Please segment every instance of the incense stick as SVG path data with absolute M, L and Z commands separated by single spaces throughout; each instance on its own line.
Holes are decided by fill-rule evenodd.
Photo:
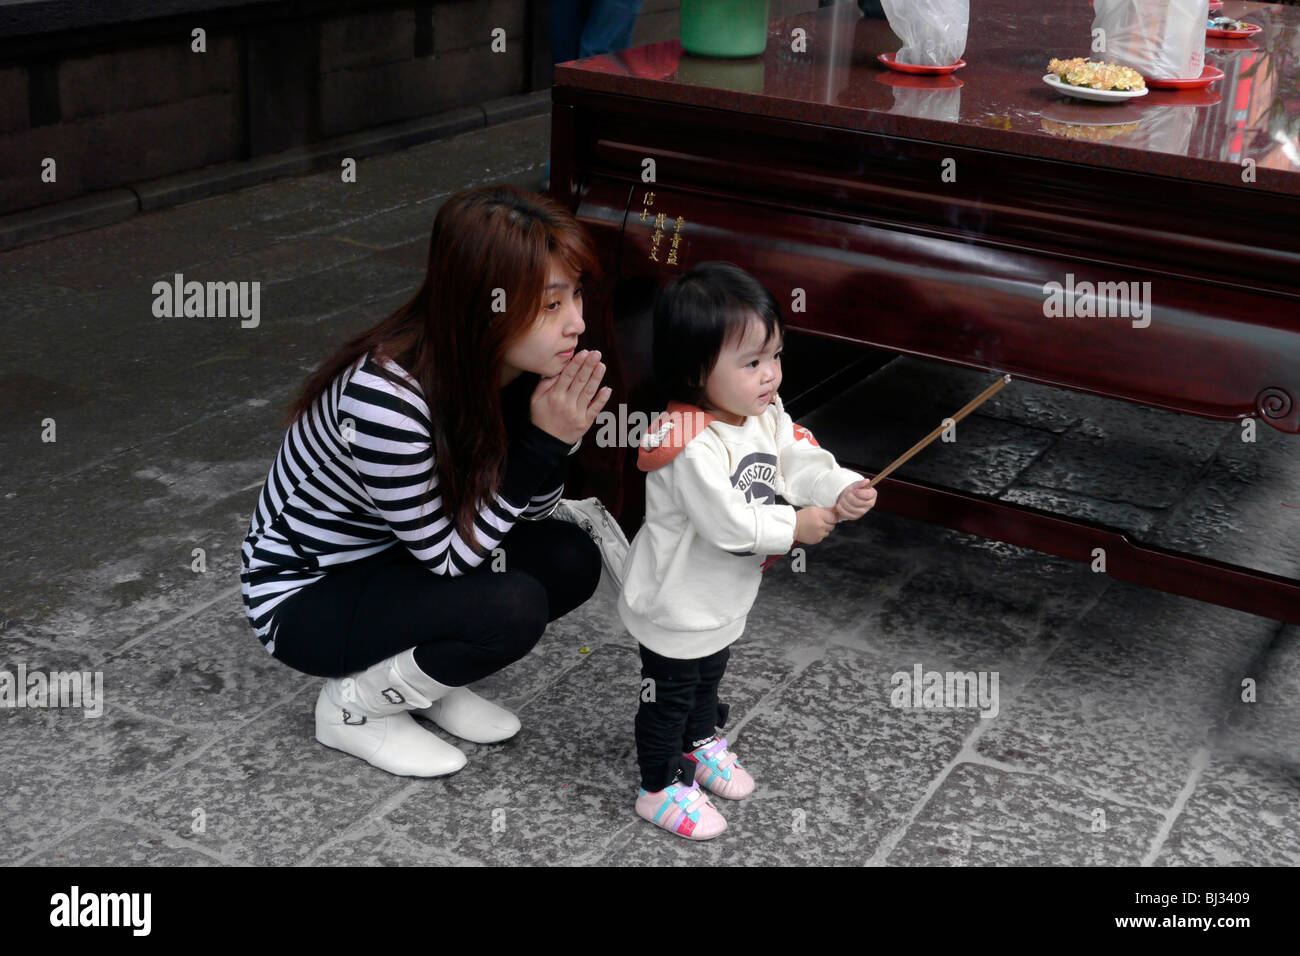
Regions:
M 924 438 L 918 442 L 909 450 L 871 478 L 868 487 L 874 488 L 884 478 L 926 447 L 942 433 L 949 425 L 947 419 Z M 951 417 L 951 425 L 955 425 L 981 404 L 1000 390 L 1011 381 L 1010 374 L 1005 374 Z

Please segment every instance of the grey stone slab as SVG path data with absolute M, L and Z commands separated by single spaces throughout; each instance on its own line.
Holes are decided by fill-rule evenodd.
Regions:
M 110 678 L 104 677 L 104 712 L 99 718 L 86 716 L 84 708 L 0 708 L 0 777 L 7 782 L 0 799 L 0 862 L 14 864 L 130 794 L 151 786 L 160 774 L 189 755 L 198 742 L 193 734 L 136 716 L 118 705 Z M 33 648 L 24 655 L 29 675 L 33 670 L 70 669 L 77 666 L 77 656 Z M 6 649 L 11 648 L 11 638 L 5 638 Z M 16 653 L 9 661 L 16 667 Z
M 150 395 L 144 403 L 136 397 L 121 397 L 117 408 L 96 404 L 93 410 L 103 415 L 149 415 L 153 430 L 166 431 L 169 423 L 158 416 L 171 414 L 177 428 L 187 415 L 184 401 L 176 401 L 179 392 L 186 391 L 220 395 L 218 381 L 229 378 L 228 368 L 237 364 L 248 370 L 250 360 L 277 355 L 283 355 L 283 345 L 263 337 L 231 337 L 234 329 L 210 323 L 169 323 L 147 314 L 146 326 L 162 330 L 162 336 L 152 335 L 151 351 L 168 383 L 166 393 Z M 386 268 L 392 276 L 407 276 L 407 271 L 389 264 L 372 264 L 368 256 L 374 251 L 340 242 L 339 246 L 362 256 L 354 260 L 355 270 L 336 268 L 300 280 L 301 284 L 282 284 L 282 300 L 303 307 L 302 320 L 315 321 L 321 310 L 337 304 L 341 290 L 354 297 L 356 287 L 393 286 L 384 277 Z M 92 303 L 101 310 L 106 305 L 102 296 L 86 297 L 86 307 L 69 309 L 77 333 L 67 336 L 74 354 L 79 347 L 86 357 L 106 351 L 106 342 L 121 337 L 120 324 L 91 323 L 86 317 Z M 137 315 L 151 305 L 148 295 L 137 296 L 138 287 L 150 291 L 153 275 L 147 283 L 139 280 L 137 290 L 125 293 L 120 309 L 134 308 Z M 171 349 L 176 356 L 205 351 L 205 341 L 212 350 L 197 363 L 179 363 L 174 367 L 163 362 Z M 85 422 L 59 422 L 64 434 L 80 425 L 82 436 L 97 435 L 104 430 Z M 241 261 L 249 268 L 266 268 L 275 272 L 277 259 L 246 257 Z M 77 354 L 66 355 L 69 374 L 78 371 L 83 376 L 90 363 Z M 88 449 L 85 444 L 65 442 L 69 462 L 86 457 Z M 59 472 L 59 461 L 49 462 L 50 453 L 58 454 L 62 448 L 58 445 L 41 448 L 41 464 Z M 264 315 L 270 327 L 277 286 L 267 286 Z M 407 298 L 417 279 L 399 279 L 394 298 Z M 166 255 L 165 244 L 153 242 L 160 256 Z M 423 231 L 430 225 L 434 209 L 430 209 Z M 320 261 L 320 256 L 307 254 L 302 259 Z M 38 339 L 33 337 L 30 350 L 36 352 Z M 128 367 L 137 363 L 136 357 L 128 358 Z M 232 265 L 219 269 L 229 275 Z M 78 387 L 65 379 L 61 384 Z M 19 342 L 20 353 L 28 348 Z M 245 334 L 259 330 L 237 330 Z M 130 306 L 136 297 L 143 301 Z M 340 335 L 351 327 L 338 329 Z M 104 272 L 113 273 L 105 264 Z
M 569 669 L 517 712 L 524 726 L 519 735 L 485 755 L 492 758 L 473 762 L 478 772 L 503 785 L 517 779 L 533 779 L 565 783 L 583 779 L 617 787 L 634 787 L 636 778 L 633 726 L 641 685 L 639 657 L 633 648 L 608 643 L 583 656 L 581 666 Z
M 550 90 L 546 89 L 516 96 L 508 96 L 495 100 L 484 102 L 481 106 L 488 124 L 494 124 L 532 117 L 550 112 Z
M 245 619 L 238 593 L 177 624 L 152 631 L 144 640 L 100 664 L 115 698 L 136 710 L 181 726 L 213 733 L 230 732 L 234 726 L 285 699 L 304 692 L 305 685 L 319 691 L 319 681 L 295 671 L 273 658 L 257 640 Z
M 454 776 L 436 781 L 407 798 L 382 818 L 386 828 L 401 837 L 403 855 L 444 865 L 541 866 L 578 865 L 589 861 L 602 850 L 631 811 L 631 796 L 605 784 L 541 776 L 524 768 L 508 786 L 495 777 L 487 781 L 475 772 L 472 764 Z
M 360 866 L 419 867 L 461 865 L 478 865 L 476 861 L 467 861 L 455 858 L 441 849 L 412 843 L 396 828 L 386 825 L 386 821 L 372 820 L 342 834 L 302 861 L 306 865 L 352 867 Z M 435 800 L 442 796 L 435 782 L 421 784 L 420 800 Z
M 1146 540 L 1144 536 L 1159 518 L 1158 512 L 1123 503 L 1104 501 L 1077 494 L 1038 487 L 1017 487 L 1013 486 L 1000 495 L 1001 500 L 1053 513 L 1090 521 L 1133 534 L 1141 540 Z
M 341 833 L 370 814 L 409 780 L 388 774 L 356 758 L 322 746 L 314 738 L 315 687 L 309 687 L 221 737 L 195 761 L 124 801 L 114 815 L 153 831 L 166 833 L 238 864 L 283 865 L 295 863 L 320 844 L 326 834 Z M 204 813 L 205 833 L 194 833 L 191 829 L 196 808 Z
M 764 592 L 760 589 L 760 602 L 756 602 L 745 631 L 730 647 L 731 655 L 726 674 L 720 689 L 721 699 L 729 704 L 731 713 L 726 730 L 730 730 L 797 667 L 803 664 L 843 630 L 829 607 L 811 602 L 800 605 L 784 605 L 787 598 L 778 590 L 767 604 L 760 603 Z M 603 636 L 603 643 L 633 651 L 632 667 L 636 676 L 640 674 L 639 644 L 619 619 L 613 595 L 599 589 L 591 600 L 572 614 L 591 624 Z
M 28 81 L 27 68 L 23 66 L 16 66 L 0 70 L 0 135 L 29 127 Z
M 588 604 L 573 610 L 568 615 L 550 623 L 533 651 L 519 661 L 472 685 L 475 692 L 516 712 L 548 694 L 553 684 L 569 671 L 582 665 L 587 657 L 618 636 L 602 610 L 594 609 Z
M 627 824 L 641 822 L 632 808 L 637 786 L 636 751 L 632 734 L 640 687 L 640 665 L 635 650 L 606 645 L 592 651 L 581 666 L 569 671 L 519 711 L 525 728 L 513 739 L 496 747 L 464 748 L 469 755 L 469 765 L 431 790 L 409 793 L 382 821 L 409 844 L 459 864 L 570 864 L 601 859 Z M 733 722 L 743 717 L 783 679 L 788 668 L 756 653 L 737 653 L 723 681 L 723 697 L 731 704 Z M 572 825 L 575 815 L 583 821 L 581 826 Z
M 49 242 L 8 251 L 0 264 L 0 271 L 8 281 L 37 276 L 49 286 L 95 292 L 116 288 L 130 288 L 169 273 L 184 272 L 196 265 L 226 256 L 240 255 L 270 244 L 270 236 L 258 230 L 257 208 L 260 204 L 262 218 L 268 218 L 268 184 L 170 210 L 165 219 L 145 215 L 92 235 L 68 235 Z M 302 180 L 288 180 L 281 184 L 279 208 L 282 215 L 293 215 Z M 148 285 L 143 292 L 152 303 Z
M 90 117 L 77 122 L 78 134 L 86 144 L 88 165 L 83 177 L 88 189 L 102 189 L 237 158 L 243 142 L 240 95 L 232 90 L 223 90 L 172 102 Z M 167 144 L 149 149 L 150 143 Z
M 319 70 L 323 73 L 338 69 L 409 59 L 414 55 L 416 12 L 408 8 L 392 10 L 374 10 L 360 14 L 332 17 L 320 21 L 320 55 Z
M 137 196 L 128 188 L 117 188 L 94 193 L 88 196 L 40 207 L 0 218 L 0 251 L 49 238 L 109 225 L 134 216 L 140 207 Z
M 803 662 L 811 650 L 851 640 L 887 592 L 877 592 L 878 582 L 863 584 L 852 575 L 852 566 L 839 567 L 809 548 L 808 569 L 801 572 L 793 572 L 791 559 L 787 557 L 764 573 L 764 580 L 747 621 L 745 632 L 733 648 L 733 653 L 761 653 L 791 664 Z
M 108 455 L 162 440 L 263 396 L 288 380 L 295 389 L 337 343 L 377 321 L 412 294 L 410 271 L 367 258 L 343 263 L 326 273 L 263 289 L 261 319 L 257 328 L 241 328 L 240 319 L 146 318 L 123 304 L 119 332 L 148 347 L 149 361 L 136 350 L 113 351 L 98 373 L 74 365 L 74 355 L 89 353 L 95 340 L 107 347 L 108 330 L 99 328 L 73 338 L 63 358 L 45 363 L 44 373 L 64 388 L 96 390 L 95 400 L 72 408 L 55 418 L 57 442 L 42 442 L 45 395 L 38 393 L 20 398 L 27 408 L 26 430 L 4 438 L 19 450 L 18 465 L 7 477 L 11 490 L 30 490 L 32 483 L 67 476 Z M 365 288 L 365 298 L 339 310 L 337 295 L 343 289 Z M 20 333 L 20 348 L 40 334 L 29 329 Z M 62 322 L 75 325 L 76 317 L 67 315 Z M 120 386 L 131 380 L 131 393 Z M 136 331 L 122 331 L 129 323 Z
M 250 6 L 270 6 L 265 0 L 250 4 L 243 0 L 164 0 L 158 2 L 135 4 L 119 4 L 111 8 L 99 3 L 69 3 L 62 0 L 5 0 L 0 5 L 3 9 L 3 21 L 0 25 L 5 37 L 37 36 L 63 30 L 91 30 L 95 28 L 153 20 L 164 15 L 191 14 L 197 11 L 210 12 Z
M 518 167 L 542 162 L 549 144 L 549 114 L 516 121 L 497 134 L 483 130 L 483 112 L 476 107 L 375 131 L 372 136 L 418 137 L 420 141 L 475 127 L 469 134 L 405 149 L 359 163 L 357 183 L 342 183 L 337 164 L 327 171 L 265 183 L 169 210 L 165 220 L 147 216 L 102 235 L 71 236 L 9 251 L 0 262 L 0 276 L 8 283 L 39 275 L 46 284 L 95 291 L 146 282 L 146 294 L 158 277 L 187 272 L 204 263 L 245 255 L 287 240 L 322 233 L 383 248 L 413 238 L 428 238 L 438 206 L 448 194 L 476 183 L 507 179 Z M 242 163 L 134 184 L 147 208 L 170 203 L 195 191 L 206 192 L 213 177 L 244 176 Z M 280 174 L 308 164 L 307 154 L 292 151 L 248 163 L 249 175 Z M 410 206 L 427 204 L 427 212 L 416 208 L 412 226 L 396 226 Z M 462 171 L 468 167 L 476 172 L 468 183 Z M 325 145 L 323 155 L 332 156 L 337 147 Z M 364 148 L 371 133 L 357 141 Z
M 548 150 L 550 126 L 548 112 L 514 121 L 501 128 L 492 127 L 473 129 L 438 141 L 370 159 L 358 172 L 358 181 L 345 192 L 334 189 L 338 177 L 314 177 L 306 186 L 311 189 L 318 208 L 323 203 L 347 201 L 350 205 L 341 210 L 340 224 L 349 227 L 368 211 L 399 218 L 408 206 L 435 202 L 423 233 L 428 235 L 439 198 L 465 188 L 506 178 L 516 167 L 544 162 Z M 280 234 L 294 234 L 301 228 L 314 228 L 316 223 L 305 219 L 303 227 L 295 226 L 296 221 L 311 210 L 303 210 L 276 224 Z M 462 111 L 439 114 L 448 118 L 471 115 Z M 471 111 L 478 116 L 477 125 L 482 126 L 483 111 L 476 106 Z M 345 227 L 341 233 L 352 235 Z
M 365 130 L 332 139 L 312 149 L 313 162 L 320 168 L 338 169 L 342 158 L 381 156 L 482 127 L 484 123 L 483 111 L 477 107 L 462 107 L 407 121 Z
M 1159 862 L 1215 860 L 1235 841 L 1263 860 L 1294 861 L 1277 827 L 1295 829 L 1286 776 L 1240 758 L 1246 736 L 1287 738 L 1286 721 L 1236 703 L 1242 677 L 1259 673 L 1264 697 L 1280 693 L 1286 666 L 1260 657 L 1277 624 L 1117 584 L 1078 565 L 878 512 L 842 526 L 793 574 L 788 556 L 769 571 L 722 688 L 734 712 L 728 732 L 760 788 L 744 802 L 719 802 L 732 828 L 711 846 L 687 843 L 634 816 L 638 654 L 605 594 L 550 626 L 533 654 L 476 687 L 520 713 L 524 731 L 500 746 L 463 745 L 470 763 L 459 775 L 429 782 L 394 777 L 314 742 L 312 712 L 318 683 L 272 661 L 248 631 L 234 586 L 246 518 L 281 440 L 282 407 L 324 352 L 408 299 L 422 277 L 433 218 L 446 195 L 472 184 L 535 179 L 549 145 L 548 113 L 380 156 L 362 153 L 357 184 L 342 184 L 334 166 L 17 249 L 0 256 L 8 346 L 0 365 L 1 524 L 11 537 L 0 553 L 0 647 L 30 661 L 82 661 L 105 670 L 109 712 L 97 721 L 61 712 L 0 711 L 0 778 L 43 770 L 0 796 L 0 857 L 35 861 L 438 864 L 1000 862 L 1011 845 L 1028 860 L 1094 862 L 1073 801 L 1080 793 L 1108 812 L 1105 863 L 1147 852 L 1129 828 L 1170 811 L 1207 739 L 1248 784 L 1210 766 L 1175 821 Z M 998 489 L 1004 463 L 961 447 L 976 428 L 986 450 L 1017 443 L 1042 455 L 1007 497 L 1124 521 L 1157 515 L 1165 540 L 1259 549 L 1280 568 L 1290 557 L 1285 519 L 1264 530 L 1269 497 L 1294 488 L 1290 439 L 1264 430 L 1254 448 L 1221 440 L 1237 426 L 1165 423 L 1121 403 L 1015 382 L 958 429 L 960 442 L 932 451 L 951 477 Z M 221 278 L 232 262 L 266 277 L 260 330 L 146 322 L 152 279 L 175 272 Z M 992 376 L 900 360 L 874 383 L 890 458 L 983 388 Z M 972 710 L 914 711 L 890 707 L 891 674 L 919 662 L 927 669 L 1000 669 L 1003 695 L 998 719 L 984 722 Z M 1168 505 L 1102 496 L 1083 470 L 1054 482 L 1040 466 L 1062 451 L 1110 475 L 1141 447 L 1184 474 Z M 927 787 L 978 729 L 977 751 L 1008 765 L 998 771 L 965 763 L 927 800 Z M 862 432 L 863 409 L 841 404 L 842 433 Z M 39 446 L 42 413 L 58 418 L 59 443 Z M 189 570 L 193 546 L 207 547 L 208 574 Z M 135 642 L 114 657 L 104 637 Z M 1272 816 L 1230 803 L 1237 792 Z M 194 809 L 206 812 L 206 833 L 193 832 Z M 828 419 L 814 428 L 820 440 L 836 434 Z M 385 135 L 418 136 L 417 122 Z
M 1232 428 L 1218 447 L 1215 454 L 1150 536 L 1153 543 L 1293 578 L 1300 578 L 1300 443 L 1293 436 L 1279 433 L 1260 423 L 1253 442 L 1242 442 L 1240 428 Z
M 523 88 L 524 45 L 517 43 L 496 55 L 486 45 L 450 52 L 444 55 L 335 71 L 322 75 L 319 89 L 323 136 L 342 135 L 385 123 L 397 122 L 519 93 Z
M 1113 502 L 1124 502 L 1146 508 L 1166 508 L 1179 499 L 1192 484 L 1199 469 L 1213 456 L 1216 448 L 1233 426 L 1164 411 L 1115 402 L 1105 416 L 1091 416 L 1062 436 L 1060 440 L 1020 477 L 1023 485 L 1044 487 Z
M 795 573 L 789 556 L 768 570 L 756 606 L 764 608 L 764 621 L 775 615 L 797 618 L 811 606 L 830 619 L 831 642 L 895 656 L 909 667 L 914 663 L 981 662 L 977 669 L 1022 668 L 1049 646 L 1059 625 L 1074 618 L 1109 583 L 1082 565 L 1008 545 L 873 511 L 857 522 L 842 523 L 826 541 L 807 549 L 804 573 Z
M 0 209 L 9 214 L 39 206 L 84 197 L 85 193 L 101 188 L 89 184 L 93 170 L 93 157 L 79 129 L 70 132 L 59 124 L 20 129 L 4 134 L 0 146 Z M 41 177 L 47 159 L 54 159 L 57 178 L 54 182 L 43 182 Z
M 1054 442 L 1052 434 L 1040 430 L 973 414 L 956 425 L 954 441 L 937 440 L 893 473 L 900 478 L 922 480 L 980 494 L 996 494 L 1009 485 Z M 879 470 L 903 454 L 960 407 L 915 404 L 896 414 L 884 414 L 874 393 L 869 404 L 860 393 L 853 402 L 845 396 L 803 417 L 802 421 L 817 437 L 819 444 L 832 452 L 839 461 Z M 879 491 L 887 493 L 887 479 Z
M 728 823 L 728 831 L 706 844 L 691 843 L 634 817 L 625 841 L 602 860 L 635 866 L 672 864 L 783 865 L 860 865 L 869 861 L 882 841 L 906 816 L 979 718 L 968 711 L 894 709 L 889 702 L 891 664 L 868 654 L 834 647 L 808 665 L 771 705 L 754 715 L 734 741 L 736 753 L 756 777 L 756 792 L 742 801 L 714 801 Z
M 908 569 L 920 569 L 932 563 L 934 548 L 945 547 L 950 543 L 952 533 L 938 525 L 896 515 L 874 508 L 859 520 L 839 523 L 829 537 L 808 550 L 809 567 L 818 548 L 827 554 L 842 557 L 841 552 L 863 552 L 865 558 L 868 553 L 872 564 L 881 565 L 888 563 Z M 887 492 L 887 481 L 877 493 L 883 497 Z
M 1175 821 L 1153 864 L 1175 866 L 1300 866 L 1300 773 L 1292 766 L 1226 756 L 1216 756 L 1205 770 Z
M 633 809 L 638 778 L 633 730 L 640 681 L 639 660 L 634 649 L 607 645 L 591 652 L 579 667 L 571 669 L 518 712 L 525 727 L 513 740 L 491 747 L 462 746 L 470 758 L 466 768 L 428 791 L 408 794 L 384 818 L 384 824 L 410 844 L 458 863 L 518 864 L 586 863 L 603 859 L 628 824 L 642 824 Z M 722 697 L 731 704 L 733 727 L 781 682 L 789 668 L 765 655 L 737 652 L 722 685 Z
M 81 197 L 91 192 L 121 187 L 130 183 L 234 159 L 240 151 L 239 97 L 226 91 L 184 100 L 116 113 L 97 115 L 58 125 L 38 127 L 4 135 L 5 147 L 0 156 L 0 208 L 14 210 Z M 57 160 L 58 181 L 46 185 L 39 180 L 43 162 L 47 157 Z
M 59 64 L 59 104 L 62 117 L 66 120 L 101 114 L 112 114 L 191 98 L 211 93 L 234 90 L 240 81 L 239 39 L 233 35 L 208 34 L 206 53 L 193 53 L 189 33 L 179 33 L 169 42 L 63 58 Z
M 1290 624 L 1282 628 L 1261 657 L 1245 670 L 1241 681 L 1252 680 L 1254 687 L 1238 687 L 1238 693 L 1231 695 L 1226 720 L 1216 744 L 1224 753 L 1244 755 L 1296 768 L 1300 766 L 1300 628 Z
M 891 416 L 911 414 L 917 408 L 940 411 L 939 418 L 954 413 L 996 380 L 993 373 L 962 368 L 901 355 L 844 395 L 844 399 L 889 410 Z M 1103 400 L 1061 389 L 1015 380 L 980 406 L 978 414 L 1056 433 L 1062 432 L 1105 404 Z
M 1057 638 L 1059 629 L 1080 614 L 1109 583 L 1083 566 L 1016 547 L 945 530 L 948 544 L 933 545 L 889 583 L 878 599 L 863 606 L 858 631 L 845 643 L 871 649 L 897 662 L 897 669 L 906 670 L 919 663 L 925 668 L 1000 671 L 1002 681 L 1015 681 L 1037 662 Z M 874 567 L 891 559 L 864 552 L 860 558 L 846 553 L 842 572 L 873 578 Z
M 131 184 L 131 188 L 138 197 L 141 210 L 151 210 L 207 198 L 234 190 L 248 187 L 276 178 L 310 172 L 316 167 L 315 153 L 310 148 L 297 148 L 251 159 L 209 165 L 199 169 L 174 174 Z
M 772 613 L 798 619 L 811 608 L 828 619 L 831 628 L 853 628 L 915 574 L 926 560 L 913 551 L 901 550 L 890 552 L 879 544 L 881 537 L 874 533 L 883 518 L 889 521 L 903 520 L 882 514 L 870 516 L 863 521 L 870 526 L 867 534 L 850 537 L 842 524 L 831 537 L 816 545 L 801 547 L 802 555 L 792 551 L 766 570 L 755 606 L 765 621 Z
M 31 552 L 14 548 L 0 556 L 0 594 L 12 597 L 25 588 L 26 619 L 42 619 L 43 609 L 63 608 L 72 624 L 134 633 L 238 583 L 238 552 L 254 503 L 280 444 L 273 425 L 283 406 L 260 399 L 230 407 L 227 414 L 209 416 L 199 428 L 164 437 L 146 445 L 119 452 L 59 480 L 19 488 L 0 502 L 10 533 L 42 539 L 38 564 L 30 564 Z M 91 512 L 106 515 L 72 535 L 60 532 Z M 195 548 L 203 548 L 202 565 L 196 564 Z
M 965 762 L 954 767 L 888 856 L 890 866 L 1138 866 L 1164 820 L 1162 814 L 1068 787 L 1034 774 L 1012 773 L 993 767 Z
M 1024 455 L 1015 443 L 1017 437 L 1024 450 L 1037 449 L 1039 456 L 1018 478 L 1016 487 L 1034 486 L 1110 502 L 1122 502 L 1149 508 L 1164 508 L 1173 502 L 1232 426 L 1064 390 L 1014 381 L 957 427 L 957 443 L 923 452 L 899 473 L 978 491 L 997 481 L 1005 467 Z M 855 421 L 841 410 L 850 408 L 858 410 L 858 445 L 851 434 L 833 436 L 855 452 L 884 463 L 910 446 L 910 440 L 891 453 L 885 446 L 897 445 L 915 431 L 915 441 L 988 385 L 991 375 L 900 357 L 805 420 L 809 425 L 838 413 L 848 421 Z M 978 424 L 997 418 L 1040 433 L 1060 435 L 1056 442 L 995 432 Z M 977 473 L 962 486 L 955 481 L 964 467 L 972 467 Z M 978 449 L 988 457 L 968 465 L 967 455 Z M 1008 462 L 996 457 L 1006 442 Z M 862 420 L 872 421 L 872 429 L 862 429 Z M 832 448 L 829 431 L 822 442 Z
M 494 29 L 500 28 L 506 31 L 507 52 L 513 47 L 521 50 L 527 42 L 527 13 L 524 7 L 511 0 L 491 0 L 475 2 L 458 1 L 434 5 L 434 50 L 437 55 L 490 44 Z
M 1123 794 L 1127 802 L 1162 809 L 1172 805 L 1188 774 L 1194 754 L 1206 743 L 1254 660 L 1276 630 L 1276 624 L 1261 618 L 1115 581 L 1097 603 L 1061 634 L 1062 643 L 1005 705 L 998 719 L 980 738 L 977 751 L 991 759 L 1047 775 L 1090 792 Z
M 6 596 L 12 600 L 16 620 L 27 634 L 43 643 L 70 647 L 87 654 L 99 665 L 119 649 L 162 628 L 173 627 L 190 634 L 203 623 L 194 618 L 209 610 L 230 620 L 242 620 L 239 586 L 239 545 L 246 530 L 246 521 L 230 524 L 224 534 L 198 534 L 186 543 L 164 535 L 132 541 L 130 546 L 94 567 L 71 566 L 57 574 L 39 575 L 47 591 L 33 596 L 27 586 L 11 584 Z M 222 544 L 211 553 L 205 574 L 194 572 L 191 543 Z
M 89 824 L 27 861 L 25 865 L 50 867 L 93 866 L 134 867 L 145 866 L 215 866 L 217 861 L 182 845 L 176 837 L 164 839 L 135 825 L 112 819 L 102 819 Z
M 607 646 L 596 649 L 518 711 L 523 727 L 513 739 L 497 745 L 475 745 L 453 740 L 468 756 L 468 766 L 453 776 L 434 779 L 403 794 L 398 804 L 383 814 L 383 825 L 400 834 L 413 853 L 425 852 L 457 862 L 546 864 L 571 861 L 597 853 L 630 811 L 635 788 L 635 755 L 631 728 L 640 684 L 635 654 L 626 648 Z M 584 820 L 580 827 L 571 822 L 575 812 Z

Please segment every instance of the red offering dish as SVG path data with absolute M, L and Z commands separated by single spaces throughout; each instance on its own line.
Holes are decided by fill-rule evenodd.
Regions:
M 1216 105 L 1222 101 L 1222 97 L 1211 88 L 1197 88 L 1188 90 L 1153 90 L 1152 95 L 1154 99 L 1151 105 L 1156 106 L 1199 107 Z
M 955 63 L 946 65 L 916 65 L 896 62 L 896 53 L 882 53 L 876 58 L 888 67 L 899 72 L 917 74 L 948 74 L 967 65 L 965 61 L 959 58 Z
M 1262 27 L 1256 24 L 1242 22 L 1243 29 L 1239 30 L 1227 30 L 1207 28 L 1206 33 L 1207 37 L 1226 39 L 1240 39 L 1248 37 L 1261 31 Z
M 904 74 L 878 73 L 875 78 L 877 82 L 892 88 L 928 90 L 951 90 L 960 88 L 965 85 L 961 79 L 951 75 L 937 75 L 923 76 Z
M 1225 39 L 1212 42 L 1207 39 L 1206 49 L 1225 54 L 1232 53 L 1242 53 L 1258 51 L 1260 47 L 1248 40 Z
M 1224 72 L 1216 67 L 1206 64 L 1200 77 L 1191 78 L 1164 79 L 1149 77 L 1145 78 L 1146 85 L 1153 89 L 1195 89 L 1208 87 L 1212 83 L 1224 77 Z
M 1210 0 L 1209 4 L 1208 9 L 1212 11 L 1214 10 L 1221 9 L 1224 5 L 1223 0 Z

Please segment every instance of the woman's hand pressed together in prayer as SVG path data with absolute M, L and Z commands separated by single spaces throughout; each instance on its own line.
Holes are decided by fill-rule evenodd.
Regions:
M 559 374 L 540 380 L 531 398 L 530 413 L 532 422 L 544 431 L 569 444 L 577 442 L 587 431 L 612 394 L 612 388 L 599 387 L 607 366 L 600 362 L 600 352 L 584 350 L 574 354 Z

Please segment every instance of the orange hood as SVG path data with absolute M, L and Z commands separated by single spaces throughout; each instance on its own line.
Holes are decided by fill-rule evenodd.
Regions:
M 683 450 L 690 441 L 704 430 L 716 417 L 694 405 L 670 400 L 666 410 L 655 417 L 640 443 L 637 465 L 641 471 L 649 472 L 667 465 Z

